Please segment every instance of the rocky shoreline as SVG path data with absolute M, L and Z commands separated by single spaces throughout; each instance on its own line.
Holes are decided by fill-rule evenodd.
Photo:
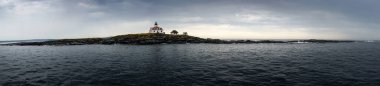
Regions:
M 224 40 L 207 38 L 203 38 L 186 35 L 181 35 L 163 34 L 147 33 L 144 33 L 140 34 L 133 34 L 121 35 L 112 37 L 102 38 L 93 38 L 71 39 L 66 39 L 52 40 L 41 42 L 22 42 L 18 43 L 6 44 L 4 45 L 21 45 L 19 46 L 28 45 L 78 45 L 99 44 L 129 44 L 140 45 L 161 44 L 177 44 L 196 43 L 202 43 L 223 44 L 245 43 L 249 44 L 250 43 L 333 43 L 350 42 L 354 42 L 356 41 L 346 40 L 318 40 L 314 39 L 304 40 L 280 41 L 270 40 Z

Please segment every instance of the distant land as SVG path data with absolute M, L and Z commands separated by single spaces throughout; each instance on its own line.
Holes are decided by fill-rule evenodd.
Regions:
M 32 39 L 28 40 L 10 40 L 4 41 L 0 41 L 0 45 L 5 44 L 11 44 L 15 43 L 28 42 L 43 42 L 51 40 L 52 39 Z

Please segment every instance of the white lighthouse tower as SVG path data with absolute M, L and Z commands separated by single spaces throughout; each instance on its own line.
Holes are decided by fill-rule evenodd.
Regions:
M 151 27 L 149 31 L 149 33 L 164 33 L 163 29 L 162 28 L 158 26 L 157 22 L 155 22 L 154 27 Z

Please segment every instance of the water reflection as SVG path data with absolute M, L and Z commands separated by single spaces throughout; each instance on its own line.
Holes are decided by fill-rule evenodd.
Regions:
M 146 83 L 149 83 L 151 85 L 163 85 L 167 84 L 171 80 L 175 80 L 176 76 L 175 72 L 179 72 L 178 71 L 174 71 L 181 65 L 177 64 L 179 63 L 178 57 L 179 57 L 178 47 L 179 48 L 177 45 L 173 45 L 169 46 L 165 45 L 152 45 L 152 47 L 149 47 L 149 52 L 151 55 L 151 57 L 146 59 L 151 59 L 147 61 L 149 62 L 145 65 L 146 71 L 144 71 L 146 80 L 150 80 Z M 187 52 L 182 52 L 182 54 L 185 53 Z
M 161 83 L 162 80 L 160 79 L 164 76 L 161 74 L 163 74 L 165 69 L 166 69 L 162 60 L 165 57 L 162 54 L 166 52 L 162 51 L 162 45 L 152 45 L 149 50 L 150 50 L 149 53 L 151 53 L 151 58 L 147 58 L 150 59 L 145 68 L 148 69 L 145 72 L 145 78 L 148 80 L 150 80 L 146 83 L 152 84 Z

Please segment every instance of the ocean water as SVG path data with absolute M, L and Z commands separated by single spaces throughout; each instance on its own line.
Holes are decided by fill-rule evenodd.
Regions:
M 140 86 L 197 86 L 201 85 L 234 86 L 380 86 L 380 43 L 338 43 L 310 44 L 285 44 L 184 44 L 140 45 L 89 45 L 67 46 L 0 46 L 0 85 L 3 86 L 131 86 L 135 85 Z

